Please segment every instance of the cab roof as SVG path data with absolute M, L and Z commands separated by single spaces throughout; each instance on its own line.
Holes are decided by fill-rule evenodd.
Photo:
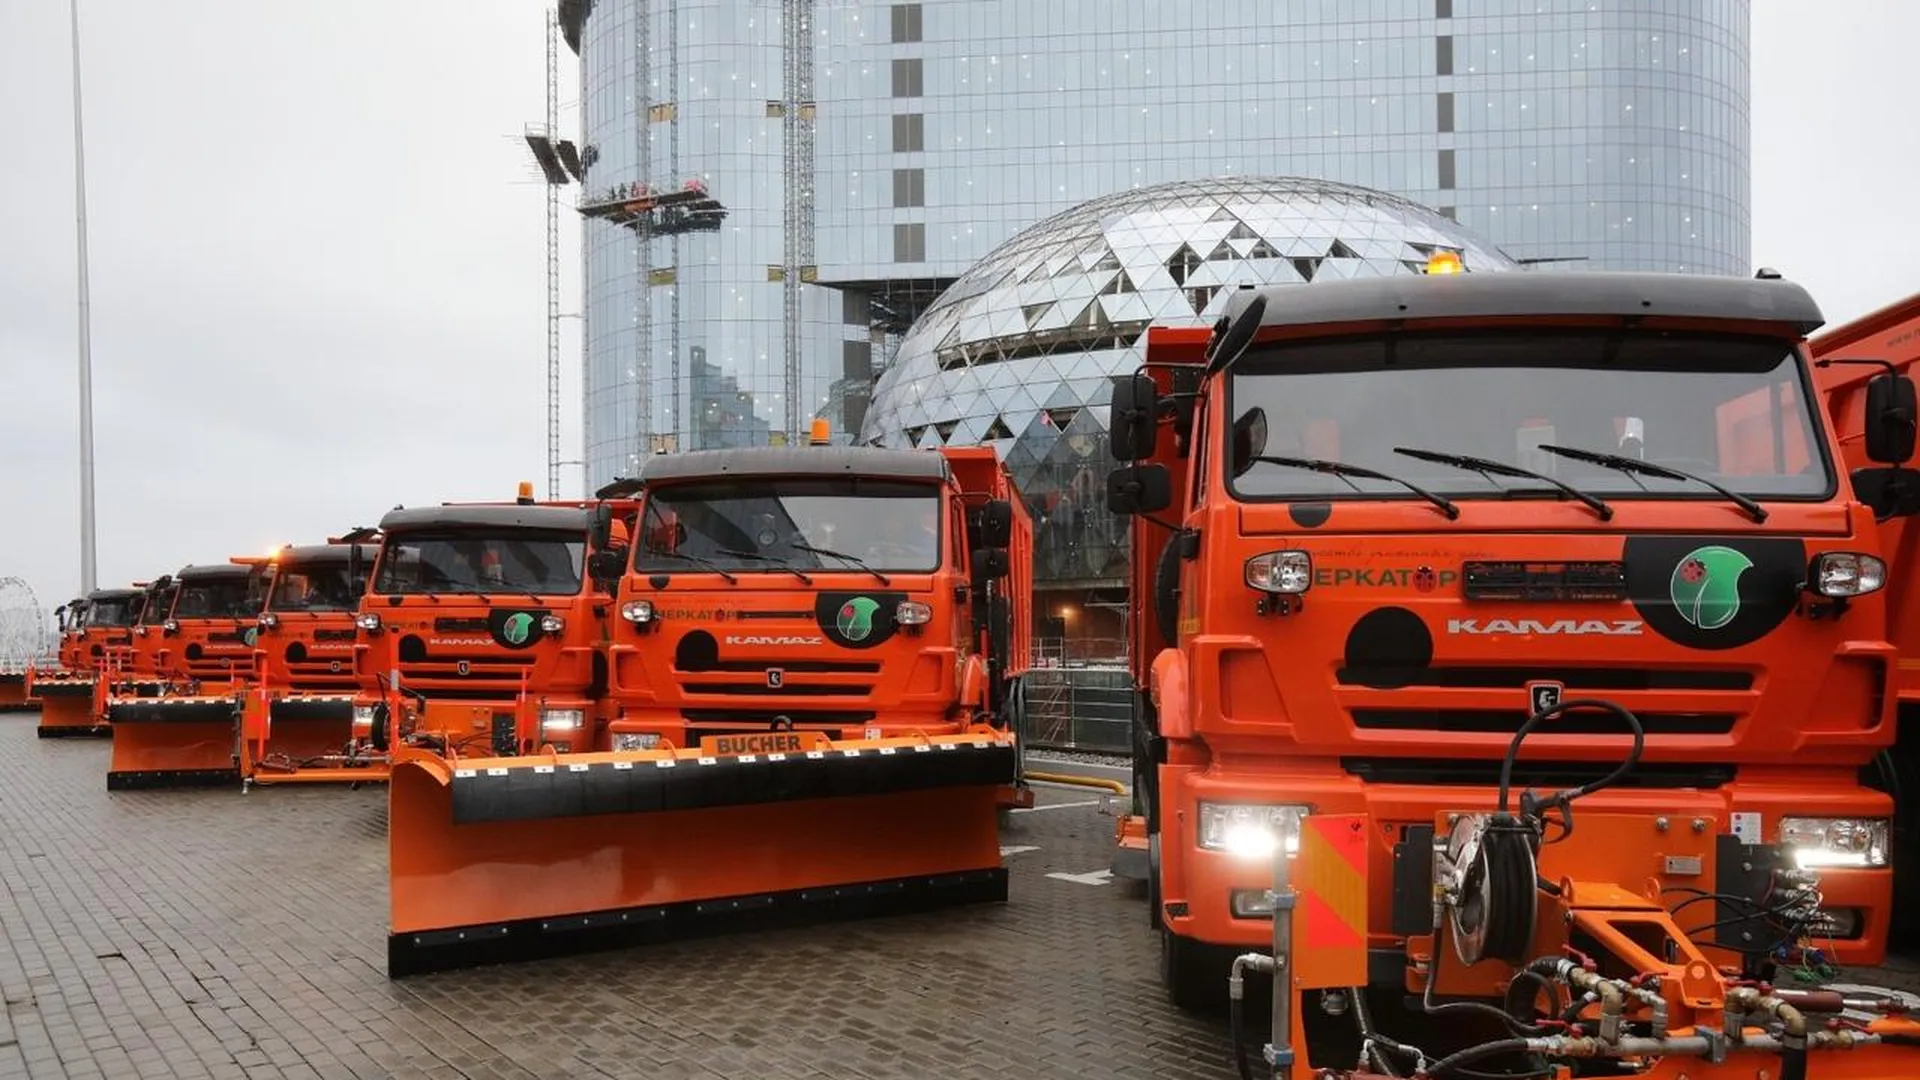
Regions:
M 81 599 L 87 602 L 112 602 L 129 600 L 144 595 L 145 590 L 130 588 L 104 588 L 94 590 Z
M 654 456 L 646 460 L 639 478 L 642 484 L 727 477 L 796 478 L 852 477 L 943 482 L 951 476 L 947 459 L 939 452 L 856 446 L 809 446 L 805 447 L 764 447 L 706 450 Z
M 182 568 L 175 576 L 176 581 L 220 579 L 244 579 L 252 573 L 254 568 L 249 565 L 240 565 L 229 563 L 220 564 L 192 564 Z
M 293 545 L 281 549 L 274 554 L 272 561 L 276 564 L 300 564 L 305 565 L 328 564 L 347 564 L 350 560 L 350 549 L 357 548 L 362 559 L 370 563 L 377 550 L 377 546 L 370 544 L 313 544 L 309 545 Z
M 507 529 L 535 529 L 565 531 L 585 531 L 591 524 L 591 511 L 579 508 L 513 504 L 448 504 L 436 506 L 394 509 L 381 518 L 379 528 L 383 533 L 451 527 Z
M 1804 337 L 1825 323 L 1819 307 L 1802 286 L 1779 278 L 1745 278 L 1673 273 L 1637 273 L 1602 271 L 1485 271 L 1450 275 L 1402 275 L 1234 290 L 1224 309 L 1225 318 L 1237 317 L 1256 296 L 1266 298 L 1261 327 L 1421 319 L 1532 316 L 1652 317 L 1782 323 Z

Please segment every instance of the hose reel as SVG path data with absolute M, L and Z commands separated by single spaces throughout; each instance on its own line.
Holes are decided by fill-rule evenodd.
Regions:
M 1489 959 L 1517 965 L 1527 959 L 1537 925 L 1536 869 L 1535 848 L 1538 836 L 1525 823 L 1510 815 L 1462 815 L 1448 839 L 1442 865 L 1450 878 L 1442 886 L 1456 956 L 1468 967 Z

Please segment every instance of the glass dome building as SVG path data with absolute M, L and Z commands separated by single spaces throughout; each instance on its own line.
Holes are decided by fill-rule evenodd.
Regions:
M 1149 324 L 1209 324 L 1219 317 L 1228 292 L 1241 285 L 1304 284 L 1322 280 L 1421 273 L 1435 251 L 1457 252 L 1467 272 L 1516 270 L 1521 266 L 1486 240 L 1434 210 L 1391 194 L 1346 184 L 1289 177 L 1238 177 L 1159 183 L 1097 198 L 1028 227 L 986 255 L 941 295 L 907 333 L 894 360 L 876 383 L 859 441 L 886 446 L 992 445 L 1011 467 L 1036 523 L 1036 604 L 1042 637 L 1094 639 L 1122 637 L 1127 524 L 1104 509 L 1105 481 L 1114 464 L 1105 445 L 1110 378 L 1139 365 Z

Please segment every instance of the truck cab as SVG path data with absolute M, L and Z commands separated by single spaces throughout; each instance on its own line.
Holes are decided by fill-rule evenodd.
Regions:
M 252 677 L 254 656 L 252 632 L 261 602 L 263 559 L 242 558 L 223 564 L 199 564 L 183 567 L 175 576 L 172 603 L 160 627 L 163 660 L 158 674 L 195 688 L 220 692 Z
M 996 670 L 981 633 L 989 614 L 970 601 L 1010 571 L 1004 537 L 997 556 L 973 563 L 981 499 L 970 505 L 947 458 L 938 452 L 823 447 L 699 451 L 651 458 L 642 472 L 639 526 L 618 594 L 620 621 L 611 650 L 612 748 L 693 747 L 714 736 L 776 731 L 817 732 L 834 741 L 892 737 L 908 731 L 956 732 L 994 710 L 1005 697 L 1006 661 Z M 1003 609 L 997 639 L 1010 651 L 1014 619 Z M 1002 530 L 1012 533 L 1012 505 L 997 502 Z
M 1453 272 L 1239 291 L 1216 327 L 1153 327 L 1142 371 L 1115 380 L 1111 507 L 1134 518 L 1133 668 L 1140 693 L 1136 756 L 1151 916 L 1163 939 L 1163 976 L 1176 1001 L 1193 1007 L 1223 997 L 1231 956 L 1272 937 L 1272 854 L 1295 851 L 1309 815 L 1363 815 L 1367 981 L 1414 992 L 1473 993 L 1473 976 L 1438 946 L 1432 868 L 1461 812 L 1506 809 L 1510 795 L 1592 782 L 1581 813 L 1620 815 L 1631 837 L 1571 819 L 1538 850 L 1540 872 L 1664 889 L 1668 907 L 1690 896 L 1733 896 L 1674 917 L 1741 956 L 1797 955 L 1804 935 L 1841 963 L 1877 964 L 1884 953 L 1891 893 L 1888 796 L 1862 785 L 1859 770 L 1892 741 L 1894 653 L 1884 633 L 1885 567 L 1872 511 L 1854 496 L 1810 377 L 1805 339 L 1823 320 L 1812 298 L 1791 282 L 1675 275 Z M 1779 845 L 1820 878 L 1817 923 L 1765 918 L 1771 879 L 1741 872 Z
M 596 708 L 605 680 L 604 623 L 612 604 L 612 586 L 587 572 L 596 513 L 583 503 L 541 504 L 531 499 L 531 485 L 515 503 L 452 504 L 391 510 L 379 523 L 382 542 L 356 620 L 353 667 L 358 688 L 355 723 L 369 725 L 376 749 L 386 750 L 395 722 L 405 744 L 451 756 L 504 756 L 530 754 L 548 743 L 561 750 L 589 750 L 597 743 Z

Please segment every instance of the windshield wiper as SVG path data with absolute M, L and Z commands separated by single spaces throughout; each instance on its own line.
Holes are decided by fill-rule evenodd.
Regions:
M 1396 447 L 1393 452 L 1414 458 L 1478 472 L 1490 479 L 1493 475 L 1536 479 L 1546 483 L 1588 506 L 1603 521 L 1609 521 L 1613 516 L 1613 509 L 1598 498 L 1580 491 L 1557 479 L 1536 471 L 1477 456 L 1459 455 L 1407 447 Z
M 728 556 L 773 564 L 778 568 L 793 574 L 805 584 L 812 585 L 812 579 L 802 571 L 777 558 L 760 553 L 728 548 L 717 548 L 716 553 Z
M 1246 460 L 1256 463 L 1266 463 L 1321 472 L 1340 477 L 1357 491 L 1362 490 L 1351 482 L 1350 477 L 1371 478 L 1401 485 L 1433 504 L 1450 520 L 1458 519 L 1460 509 L 1448 499 L 1428 491 L 1406 480 L 1360 466 L 1328 460 L 1256 455 Z
M 652 548 L 643 549 L 642 554 L 678 558 L 693 563 L 716 573 L 731 584 L 737 584 L 737 578 L 730 572 L 704 557 L 683 552 Z
M 860 558 L 840 551 L 818 547 L 804 543 L 794 543 L 789 545 L 796 550 L 842 559 L 875 576 L 882 585 L 890 585 L 890 578 L 885 574 L 873 568 Z
M 1756 523 L 1765 522 L 1769 512 L 1755 501 L 1705 478 L 1667 466 L 1630 457 L 1556 445 L 1541 445 L 1537 449 L 1573 459 L 1613 468 L 1631 475 L 1638 474 L 1678 480 L 1688 480 L 1704 485 L 1737 504 L 1751 516 Z

